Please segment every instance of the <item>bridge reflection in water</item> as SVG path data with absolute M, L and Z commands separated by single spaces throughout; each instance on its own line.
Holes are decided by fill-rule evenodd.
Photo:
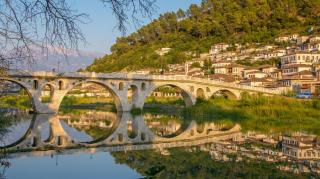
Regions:
M 7 144 L 1 147 L 16 154 L 11 155 L 21 155 L 25 156 L 34 154 L 38 155 L 47 154 L 46 149 L 83 149 L 83 151 L 125 151 L 134 150 L 157 149 L 161 149 L 186 146 L 192 146 L 209 143 L 241 137 L 240 126 L 236 125 L 227 130 L 221 130 L 221 126 L 210 123 L 198 124 L 194 121 L 186 122 L 182 120 L 171 118 L 166 118 L 161 115 L 136 115 L 126 112 L 116 114 L 109 112 L 94 112 L 90 114 L 74 115 L 70 114 L 66 115 L 51 115 L 45 114 L 35 115 L 31 122 L 29 127 L 25 134 L 18 140 L 9 144 Z M 39 151 L 40 149 L 43 152 L 35 152 L 19 154 L 19 151 Z M 49 129 L 44 132 L 45 127 Z
M 254 168 L 251 172 L 254 173 L 258 163 L 267 162 L 265 172 L 270 174 L 270 171 L 278 173 L 268 178 L 283 178 L 283 171 L 295 173 L 304 173 L 308 171 L 317 178 L 320 171 L 320 143 L 316 135 L 295 132 L 288 136 L 278 133 L 266 134 L 256 131 L 241 131 L 240 125 L 236 124 L 231 126 L 209 122 L 200 123 L 186 119 L 179 115 L 155 114 L 133 115 L 127 112 L 117 113 L 98 111 L 84 111 L 80 110 L 58 115 L 34 115 L 32 120 L 27 116 L 18 116 L 20 120 L 13 122 L 13 126 L 7 127 L 12 130 L 4 137 L 15 136 L 8 140 L 4 140 L 5 144 L 1 148 L 8 152 L 8 156 L 14 165 L 25 158 L 32 159 L 35 165 L 43 164 L 37 160 L 39 155 L 41 159 L 62 156 L 64 160 L 70 156 L 77 155 L 76 161 L 89 162 L 83 159 L 79 159 L 79 155 L 86 156 L 95 154 L 104 159 L 101 154 L 109 153 L 116 161 L 125 164 L 134 169 L 140 168 L 139 173 L 147 176 L 149 164 L 153 163 L 151 170 L 155 166 L 167 166 L 166 173 L 167 178 L 175 178 L 168 175 L 177 171 L 170 171 L 172 165 L 181 165 L 178 167 L 185 167 L 185 172 L 189 171 L 190 166 L 200 166 L 204 164 L 208 175 L 222 160 L 220 171 L 234 172 L 232 166 L 246 165 L 245 171 Z M 12 171 L 19 171 L 19 167 L 15 166 Z M 50 171 L 61 170 L 58 168 L 52 169 L 48 167 Z M 90 161 L 89 168 L 95 162 Z M 287 177 L 293 174 L 284 173 Z M 257 176 L 264 175 L 258 172 Z M 199 162 L 193 162 L 194 158 Z M 68 170 L 74 166 L 68 166 Z M 141 166 L 143 162 L 145 169 Z

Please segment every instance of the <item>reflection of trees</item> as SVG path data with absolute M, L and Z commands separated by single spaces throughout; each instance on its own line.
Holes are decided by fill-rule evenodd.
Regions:
M 60 120 L 62 120 L 71 127 L 79 131 L 83 131 L 84 132 L 93 138 L 94 140 L 102 138 L 111 135 L 115 128 L 115 123 L 116 123 L 118 119 L 116 114 L 111 112 L 107 112 L 91 110 L 75 110 L 76 112 L 66 114 L 62 115 L 59 116 Z
M 0 109 L 0 142 L 2 142 L 3 138 L 10 132 L 9 128 L 14 125 L 18 124 L 19 122 L 23 120 L 28 119 L 28 114 L 23 111 L 16 110 L 12 109 Z
M 148 113 L 144 114 L 144 119 L 146 124 L 155 134 L 160 136 L 163 137 L 176 136 L 174 135 L 180 134 L 183 129 L 185 129 L 188 124 L 178 115 L 174 115 L 151 113 Z
M 294 178 L 292 177 L 301 178 L 306 177 L 292 174 L 281 171 L 276 168 L 276 164 L 259 161 L 248 161 L 234 162 L 236 161 L 224 162 L 214 161 L 209 154 L 210 153 L 199 151 L 191 152 L 187 152 L 187 150 L 181 149 L 173 149 L 169 151 L 172 155 L 166 156 L 161 155 L 157 152 L 152 150 L 144 151 L 115 152 L 111 154 L 115 157 L 117 163 L 124 164 L 136 170 L 141 174 L 147 177 L 164 178 L 262 178 Z
M 9 130 L 10 126 L 17 124 L 19 121 L 23 119 L 21 116 L 23 114 L 21 114 L 15 110 L 13 112 L 12 110 L 10 111 L 1 110 L 0 113 L 0 141 L 2 144 L 4 137 L 11 131 Z M 8 167 L 10 167 L 10 163 L 8 160 L 7 156 L 6 149 L 0 149 L 0 179 L 2 179 L 6 178 L 5 176 L 5 172 Z

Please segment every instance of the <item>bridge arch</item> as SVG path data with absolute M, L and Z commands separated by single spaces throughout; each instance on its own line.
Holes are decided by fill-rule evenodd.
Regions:
M 69 85 L 67 89 L 65 90 L 63 94 L 61 97 L 58 110 L 61 106 L 60 107 L 62 100 L 67 94 L 69 92 L 76 87 L 83 84 L 90 83 L 96 84 L 103 87 L 104 88 L 108 90 L 114 99 L 117 111 L 122 111 L 123 107 L 123 105 L 121 101 L 120 95 L 118 94 L 118 90 L 113 88 L 114 87 L 106 82 L 97 80 L 84 80 L 86 81 L 81 81 L 73 83 L 71 84 L 73 85 Z
M 189 87 L 190 86 L 183 86 L 185 85 L 178 83 L 174 83 L 167 82 L 163 83 L 153 83 L 150 87 L 144 94 L 144 98 L 142 101 L 142 106 L 141 106 L 143 109 L 144 103 L 146 98 L 152 94 L 155 90 L 161 87 L 169 86 L 170 87 L 178 89 L 181 91 L 181 95 L 185 103 L 186 107 L 189 107 L 195 104 L 196 102 L 196 96 L 195 96 L 190 92 L 188 91 Z
M 237 93 L 227 89 L 219 89 L 215 91 L 214 91 L 211 96 L 212 98 L 213 96 L 213 98 L 218 96 L 227 98 L 228 99 L 238 99 L 239 97 L 239 95 Z
M 198 98 L 203 98 L 204 100 L 205 96 L 205 92 L 202 88 L 198 88 L 196 92 L 197 99 Z
M 50 83 L 47 83 L 43 85 L 41 89 L 40 100 L 43 103 L 51 103 L 53 99 L 53 95 L 54 95 L 56 89 L 54 85 Z
M 1 81 L 6 82 L 4 81 L 10 82 L 16 84 L 17 84 L 26 91 L 27 94 L 30 100 L 32 105 L 32 109 L 35 111 L 37 111 L 39 102 L 37 101 L 32 89 L 32 87 L 30 87 L 30 85 L 22 81 L 16 80 L 9 78 L 1 78 L 0 76 L 0 83 Z

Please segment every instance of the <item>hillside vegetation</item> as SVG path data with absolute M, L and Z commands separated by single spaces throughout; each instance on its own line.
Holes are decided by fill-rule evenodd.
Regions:
M 180 10 L 176 12 L 171 12 L 163 14 L 157 19 L 128 36 L 119 38 L 111 48 L 112 53 L 94 61 L 94 63 L 85 70 L 99 72 L 128 71 L 149 68 L 166 68 L 167 64 L 181 63 L 203 52 L 207 52 L 212 44 L 221 42 L 246 44 L 247 43 L 259 43 L 264 44 L 273 42 L 275 37 L 286 34 L 297 33 L 302 34 L 307 33 L 307 28 L 314 27 L 318 30 L 320 23 L 320 0 L 204 0 L 200 5 L 191 5 L 186 11 Z M 159 56 L 155 51 L 160 48 L 166 47 L 173 48 L 170 52 L 163 56 Z

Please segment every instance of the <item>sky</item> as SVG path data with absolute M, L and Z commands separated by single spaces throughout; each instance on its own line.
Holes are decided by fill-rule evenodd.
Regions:
M 115 42 L 116 38 L 121 36 L 121 33 L 117 30 L 116 26 L 117 22 L 111 11 L 111 10 L 108 6 L 106 7 L 98 0 L 70 0 L 71 2 L 70 4 L 72 8 L 78 10 L 79 12 L 88 14 L 90 19 L 88 20 L 89 22 L 85 24 L 81 24 L 80 26 L 85 36 L 87 41 L 86 45 L 81 46 L 80 49 L 87 51 L 94 51 L 104 53 L 110 53 L 110 48 Z M 185 10 L 192 4 L 200 4 L 202 0 L 157 0 L 156 4 L 157 8 L 157 12 L 155 13 L 153 18 L 157 18 L 161 14 L 165 12 L 177 11 L 180 8 Z M 127 34 L 129 34 L 137 30 L 131 25 L 129 24 Z M 148 17 L 142 20 L 144 25 L 151 21 Z

